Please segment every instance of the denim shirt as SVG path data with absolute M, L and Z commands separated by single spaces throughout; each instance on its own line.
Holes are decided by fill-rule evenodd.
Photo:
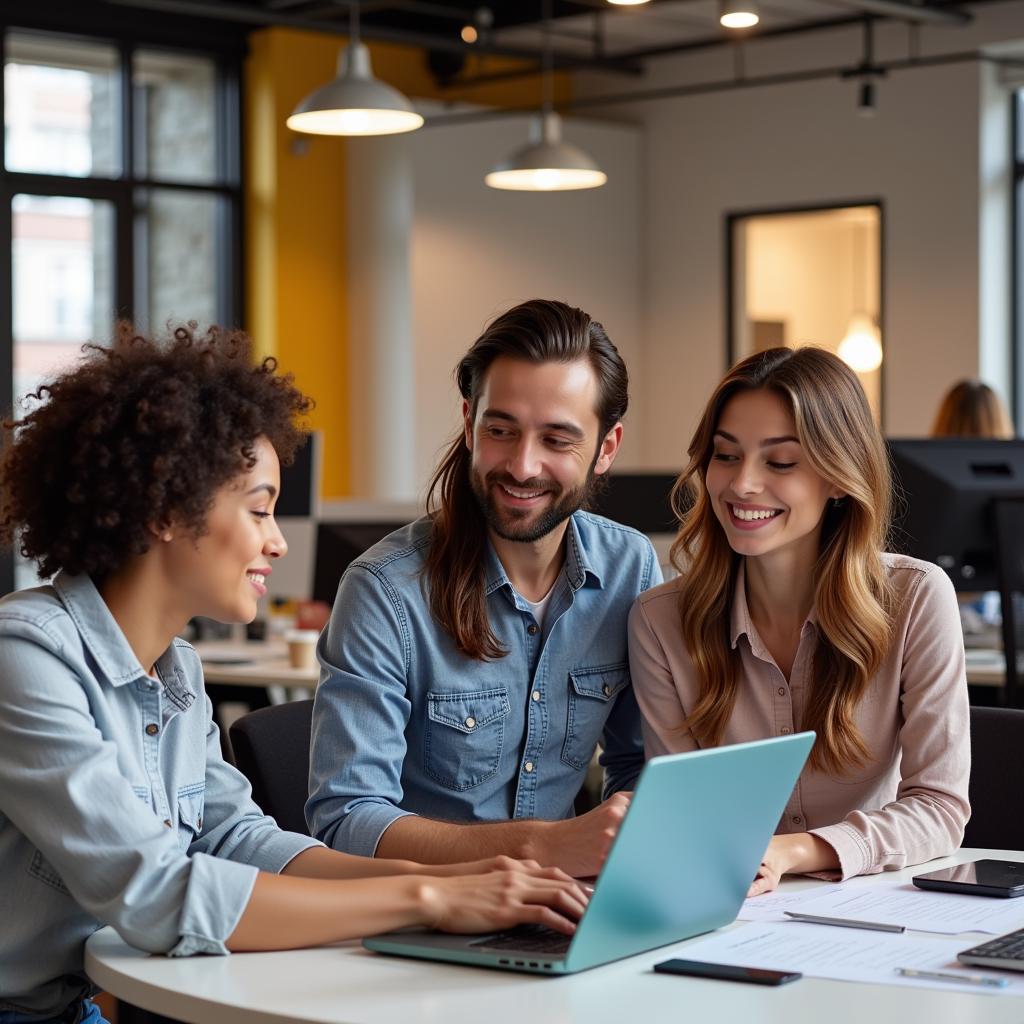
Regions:
M 569 817 L 597 742 L 602 742 L 606 795 L 633 786 L 644 761 L 639 715 L 630 682 L 626 634 L 627 614 L 636 595 L 662 581 L 652 544 L 639 532 L 585 512 L 572 515 L 565 536 L 565 560 L 540 629 L 527 603 L 513 588 L 493 548 L 488 545 L 485 587 L 489 624 L 509 654 L 493 661 L 474 661 L 457 650 L 452 639 L 432 618 L 421 575 L 432 523 L 425 517 L 385 538 L 350 565 L 342 578 L 332 615 L 318 646 L 322 674 L 314 706 L 309 798 L 305 812 L 312 834 L 337 850 L 372 856 L 386 828 L 405 813 L 458 822 Z
M 315 840 L 282 831 L 252 803 L 248 781 L 223 761 L 196 651 L 179 639 L 155 663 L 158 680 L 148 677 L 90 578 L 60 574 L 52 585 L 13 594 L 0 601 L 0 1008 L 52 1016 L 92 989 L 83 972 L 83 946 L 89 935 L 104 924 L 113 925 L 126 941 L 145 950 L 176 955 L 228 952 L 225 944 L 247 903 L 259 869 L 277 872 Z

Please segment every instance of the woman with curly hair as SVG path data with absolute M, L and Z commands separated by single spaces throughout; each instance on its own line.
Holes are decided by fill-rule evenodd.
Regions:
M 684 751 L 813 730 L 817 739 L 751 889 L 751 895 L 770 891 L 785 873 L 828 872 L 839 878 L 903 867 L 951 853 L 959 846 L 968 815 L 969 737 L 965 660 L 955 593 L 947 575 L 934 564 L 883 552 L 889 523 L 891 485 L 886 450 L 857 377 L 842 360 L 825 350 L 774 348 L 737 363 L 713 393 L 689 447 L 690 459 L 672 494 L 682 524 L 671 555 L 680 577 L 639 597 L 631 613 L 629 635 L 632 680 L 643 715 L 648 755 Z M 693 496 L 692 508 L 683 512 L 685 491 Z
M 53 583 L 0 600 L 0 946 L 0 1022 L 99 1020 L 83 968 L 83 944 L 92 931 L 107 923 L 140 949 L 176 955 L 290 948 L 330 942 L 416 924 L 470 933 L 535 921 L 569 934 L 587 899 L 578 885 L 561 872 L 503 858 L 441 867 L 344 855 L 303 836 L 282 831 L 253 804 L 246 779 L 223 760 L 196 652 L 177 635 L 194 615 L 229 621 L 252 621 L 273 564 L 287 549 L 273 516 L 281 461 L 288 462 L 303 435 L 297 422 L 312 405 L 269 360 L 254 366 L 245 336 L 215 329 L 200 339 L 180 328 L 168 345 L 158 345 L 123 328 L 111 349 L 88 345 L 82 362 L 35 393 L 36 405 L 16 424 L 0 461 L 0 539 L 17 542 Z

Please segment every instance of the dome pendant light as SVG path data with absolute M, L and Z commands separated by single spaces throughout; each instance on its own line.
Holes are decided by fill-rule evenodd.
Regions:
M 484 177 L 488 186 L 499 189 L 530 191 L 558 191 L 601 187 L 607 180 L 607 176 L 584 151 L 561 140 L 561 118 L 554 111 L 544 111 L 534 123 L 531 130 L 531 141 L 497 166 Z
M 373 76 L 369 51 L 359 38 L 358 3 L 351 3 L 350 41 L 339 56 L 337 76 L 333 81 L 317 89 L 301 101 L 286 121 L 287 128 L 308 134 L 350 136 L 395 134 L 414 130 L 422 126 L 424 120 L 402 93 Z
M 737 29 L 749 28 L 758 24 L 760 19 L 757 3 L 752 0 L 719 0 L 720 23 L 724 28 Z
M 485 183 L 491 188 L 524 191 L 556 191 L 585 189 L 599 187 L 606 183 L 607 176 L 590 156 L 581 149 L 561 140 L 561 117 L 553 110 L 550 30 L 551 0 L 544 0 L 544 41 L 542 79 L 544 99 L 541 113 L 531 130 L 531 141 L 493 168 L 485 177 Z

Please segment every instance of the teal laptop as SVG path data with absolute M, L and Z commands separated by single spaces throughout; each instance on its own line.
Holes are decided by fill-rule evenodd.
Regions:
M 393 932 L 364 940 L 365 947 L 382 953 L 545 974 L 562 974 L 580 971 L 708 932 L 734 921 L 813 743 L 815 733 L 803 732 L 791 736 L 655 758 L 646 763 L 629 808 L 601 872 L 588 907 L 572 938 L 532 925 L 485 936 L 460 936 L 421 930 Z

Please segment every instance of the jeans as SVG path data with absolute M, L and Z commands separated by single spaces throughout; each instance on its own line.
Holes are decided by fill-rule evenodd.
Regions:
M 56 1017 L 46 1019 L 15 1011 L 0 1011 L 0 1024 L 109 1024 L 102 1016 L 100 1009 L 90 998 L 72 1004 L 62 1013 Z

